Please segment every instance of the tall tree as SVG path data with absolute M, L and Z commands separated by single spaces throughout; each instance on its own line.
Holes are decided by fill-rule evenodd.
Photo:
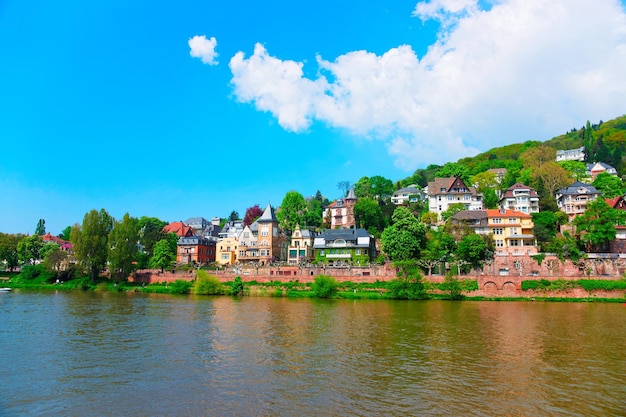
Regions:
M 307 208 L 305 216 L 305 224 L 309 227 L 318 228 L 322 226 L 323 216 L 322 200 L 316 198 L 312 198 L 307 201 Z
M 111 275 L 116 277 L 121 280 L 125 280 L 135 268 L 138 254 L 139 228 L 139 220 L 126 213 L 123 217 L 121 221 L 115 221 L 108 239 L 108 256 Z
M 165 267 L 170 267 L 176 260 L 176 244 L 172 245 L 172 238 L 165 238 L 157 242 L 154 246 L 154 252 L 152 257 L 150 260 L 150 268 L 160 268 L 162 273 Z
M 164 238 L 166 234 L 163 229 L 168 223 L 155 217 L 142 216 L 138 221 L 139 231 L 139 240 L 148 259 L 153 253 L 153 247 L 158 241 Z
M 67 226 L 67 227 L 62 230 L 62 232 L 57 236 L 60 238 L 64 240 L 69 241 L 70 239 L 70 235 L 72 228 L 72 226 Z
M 345 180 L 343 181 L 338 182 L 337 187 L 340 190 L 342 198 L 343 197 L 345 197 L 350 189 L 352 185 L 350 181 Z
M 294 229 L 296 225 L 304 226 L 307 207 L 304 197 L 299 193 L 295 191 L 288 191 L 286 194 L 281 203 L 280 209 L 276 214 L 278 220 L 279 220 L 281 227 L 289 236 Z
M 385 223 L 382 210 L 377 201 L 371 198 L 360 198 L 354 206 L 354 211 L 355 221 L 358 227 L 361 227 L 367 229 L 369 233 L 377 237 L 379 237 L 385 227 Z
M 535 172 L 536 177 L 541 179 L 546 190 L 550 195 L 554 196 L 557 190 L 568 185 L 573 181 L 569 173 L 557 163 L 553 161 L 542 163 L 541 167 L 537 168 Z
M 46 234 L 45 224 L 45 220 L 43 219 L 39 219 L 34 234 L 37 235 L 41 236 L 45 234 Z
M 382 248 L 393 261 L 405 261 L 417 258 L 424 247 L 426 242 L 426 228 L 406 207 L 398 207 L 394 212 L 392 219 L 393 224 L 385 229 L 382 234 L 381 241 Z
M 243 221 L 243 225 L 246 226 L 250 225 L 256 220 L 263 214 L 263 211 L 257 203 L 253 206 L 248 208 L 245 213 Z
M 105 268 L 107 260 L 108 250 L 108 237 L 113 225 L 113 220 L 104 208 L 99 211 L 94 209 L 85 214 L 82 225 L 75 225 L 72 230 L 71 235 L 71 239 L 76 259 L 80 265 L 84 267 L 89 273 L 92 283 L 95 283 L 99 273 Z
M 581 240 L 585 245 L 588 252 L 594 250 L 606 251 L 609 242 L 615 238 L 616 234 L 615 226 L 624 223 L 626 212 L 610 207 L 603 198 L 597 198 L 588 205 L 586 210 L 583 214 L 576 217 L 573 222 L 576 227 L 576 231 L 579 235 Z
M 473 269 L 478 269 L 487 258 L 488 254 L 488 247 L 484 239 L 479 235 L 474 233 L 466 236 L 459 242 L 457 249 L 457 254 L 460 259 L 466 262 L 468 262 Z
M 469 183 L 470 178 L 469 171 L 466 166 L 458 163 L 451 162 L 444 165 L 435 175 L 436 177 L 440 178 L 455 177 L 459 177 L 467 185 L 471 184 Z
M 34 235 L 26 237 L 20 240 L 17 246 L 17 251 L 19 262 L 22 264 L 33 264 L 37 261 L 43 258 L 40 251 L 44 248 L 44 243 L 40 235 L 34 234 Z
M 555 161 L 556 155 L 556 151 L 554 148 L 547 146 L 536 146 L 528 149 L 521 154 L 520 153 L 519 159 L 521 160 L 524 167 L 536 169 L 540 168 L 546 163 Z
M 619 177 L 613 176 L 605 172 L 602 172 L 596 176 L 592 184 L 597 190 L 601 192 L 603 197 L 608 198 L 612 198 L 617 196 L 624 195 L 624 186 L 623 182 Z
M 354 186 L 356 196 L 359 198 L 365 198 L 380 199 L 388 197 L 392 195 L 395 189 L 392 181 L 381 176 L 365 177 L 360 178 Z
M 229 217 L 229 221 L 235 221 L 239 219 L 239 213 L 237 211 L 233 210 L 230 214 Z
M 6 268 L 7 268 L 11 271 L 19 265 L 19 260 L 17 248 L 19 243 L 26 236 L 19 234 L 7 234 L 0 232 L 0 263 L 4 262 Z

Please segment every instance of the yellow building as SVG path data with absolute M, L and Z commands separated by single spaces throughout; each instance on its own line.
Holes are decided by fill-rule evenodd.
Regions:
M 497 254 L 504 254 L 508 253 L 515 254 L 537 254 L 536 240 L 533 234 L 533 228 L 534 226 L 531 215 L 517 211 L 501 209 L 490 209 L 486 210 L 487 216 L 487 220 L 489 232 L 493 237 Z
M 220 265 L 233 265 L 237 261 L 238 239 L 237 237 L 227 237 L 217 242 L 216 251 L 216 262 Z

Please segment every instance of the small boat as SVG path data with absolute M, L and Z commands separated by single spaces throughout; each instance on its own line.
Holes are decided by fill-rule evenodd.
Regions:
M 0 288 L 0 292 L 8 292 L 12 291 L 12 288 L 6 287 L 2 287 L 4 288 Z

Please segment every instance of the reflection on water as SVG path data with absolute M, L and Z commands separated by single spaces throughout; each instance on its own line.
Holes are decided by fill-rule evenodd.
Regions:
M 261 416 L 290 415 L 313 416 L 437 415 L 514 416 L 559 415 L 626 415 L 626 385 L 622 377 L 626 364 L 626 307 L 616 304 L 504 302 L 439 302 L 296 300 L 278 298 L 178 297 L 157 295 L 94 293 L 47 293 L 18 291 L 0 296 L 0 352 L 5 361 L 1 369 L 0 416 L 27 415 L 222 415 Z

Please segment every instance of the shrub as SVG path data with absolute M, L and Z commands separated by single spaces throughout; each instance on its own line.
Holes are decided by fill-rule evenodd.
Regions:
M 192 283 L 188 281 L 182 280 L 177 280 L 173 282 L 172 282 L 169 287 L 169 292 L 173 294 L 186 294 L 190 293 L 192 287 Z
M 192 293 L 200 295 L 214 295 L 222 293 L 222 285 L 218 278 L 214 276 L 210 275 L 204 270 L 198 270 L 195 283 L 193 284 Z
M 387 293 L 389 298 L 397 299 L 416 300 L 426 299 L 427 296 L 424 284 L 422 281 L 421 276 L 410 276 L 406 278 L 397 278 L 388 282 L 387 285 Z
M 233 295 L 243 295 L 244 289 L 244 285 L 242 280 L 240 276 L 236 276 L 230 286 L 232 296 Z
M 320 298 L 331 298 L 337 295 L 339 285 L 337 281 L 333 278 L 329 276 L 324 275 L 320 275 L 314 278 L 314 282 L 311 287 L 315 297 Z
M 462 291 L 461 283 L 459 282 L 458 278 L 450 273 L 445 276 L 442 289 L 448 293 L 450 299 L 455 300 L 459 300 L 463 298 Z

